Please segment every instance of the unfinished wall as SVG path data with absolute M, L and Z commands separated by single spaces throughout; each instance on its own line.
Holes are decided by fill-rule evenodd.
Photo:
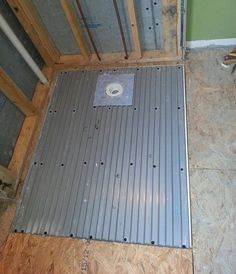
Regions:
M 112 0 L 89 0 L 91 1 L 82 0 L 81 4 L 88 22 L 89 27 L 94 39 L 100 53 L 106 53 L 123 52 L 123 48 L 116 16 Z M 37 9 L 45 25 L 62 55 L 69 54 L 79 54 L 79 49 L 76 43 L 69 25 L 59 1 L 32 0 Z M 163 47 L 164 40 L 162 28 L 162 1 L 144 0 L 140 1 L 136 1 L 137 17 L 140 34 L 142 50 L 149 50 L 162 49 Z M 132 51 L 133 49 L 129 17 L 128 16 L 126 0 L 118 1 L 118 3 L 120 14 L 128 49 L 128 51 Z M 93 51 L 80 15 L 74 0 L 71 0 L 71 4 L 75 11 L 83 29 L 86 38 L 92 52 Z M 165 11 L 175 16 L 176 14 L 176 7 L 172 5 L 172 9 Z
M 0 29 L 0 65 L 11 78 L 22 90 L 29 99 L 32 99 L 35 86 L 38 80 L 31 70 L 2 31 Z M 12 153 L 24 119 L 24 115 L 0 92 L 0 128 L 2 129 L 0 132 L 0 164 L 7 166 L 11 158 Z M 41 58 L 27 35 L 11 10 L 5 0 L 0 1 L 0 11 L 11 27 L 37 64 L 41 67 L 43 66 L 43 62 Z

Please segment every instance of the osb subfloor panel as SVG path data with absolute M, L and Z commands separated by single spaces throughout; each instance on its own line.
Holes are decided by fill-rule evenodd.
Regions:
M 236 74 L 231 75 L 230 71 L 222 69 L 219 64 L 221 58 L 228 50 L 210 50 L 202 50 L 192 51 L 187 57 L 186 67 L 187 75 L 187 87 L 188 127 L 190 166 L 190 184 L 192 208 L 192 217 L 194 265 L 195 273 L 234 274 L 236 267 L 236 235 L 235 231 L 236 223 L 236 115 L 236 88 L 235 86 Z M 11 218 L 13 214 L 15 201 L 1 203 L 0 218 L 1 235 L 0 244 L 6 239 Z M 72 239 L 67 239 L 71 243 Z
M 15 200 L 7 199 L 0 199 L 0 231 L 1 229 L 0 238 L 0 247 L 4 243 L 9 232 L 9 229 L 10 227 L 15 214 L 17 204 Z
M 195 273 L 200 274 L 206 273 L 223 274 L 236 274 L 236 268 L 236 153 L 236 73 L 232 74 L 230 70 L 223 69 L 220 65 L 221 58 L 226 52 L 222 50 L 199 50 L 193 51 L 187 56 L 188 60 L 186 65 L 188 122 L 189 153 L 190 165 L 190 181 L 191 197 L 192 219 L 193 243 L 194 263 Z
M 143 246 L 139 245 L 98 242 L 88 242 L 75 239 L 55 237 L 46 237 L 21 234 L 10 234 L 5 247 L 1 255 L 0 268 L 0 273 L 8 274 L 9 273 L 35 274 L 50 273 L 99 273 L 103 274 L 120 273 L 161 273 L 159 274 L 184 273 L 188 274 L 192 273 L 192 252 L 188 249 L 173 249 Z

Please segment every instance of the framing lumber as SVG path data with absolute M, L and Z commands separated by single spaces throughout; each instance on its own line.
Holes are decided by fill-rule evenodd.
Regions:
M 81 28 L 78 20 L 72 6 L 71 5 L 68 0 L 61 0 L 61 4 L 63 9 L 71 28 L 75 39 L 80 49 L 82 55 L 85 60 L 88 61 L 90 58 L 90 54 L 88 46 L 85 39 Z
M 81 54 L 77 55 L 62 55 L 54 67 L 59 70 L 64 70 L 80 68 L 87 69 L 93 68 L 118 67 L 139 66 L 162 65 L 160 64 L 170 65 L 173 63 L 178 64 L 182 62 L 182 51 L 180 47 L 181 23 L 181 0 L 162 0 L 163 32 L 164 42 L 163 49 L 145 51 L 141 49 L 139 34 L 135 11 L 135 0 L 127 0 L 128 9 L 131 25 L 132 35 L 135 49 L 129 56 L 128 60 L 124 59 L 123 53 L 109 53 L 101 54 L 101 60 L 99 63 L 94 53 L 92 54 L 90 60 L 85 60 Z M 65 1 L 67 0 L 60 0 Z
M 18 178 L 17 174 L 11 171 L 7 168 L 1 165 L 0 166 L 0 181 L 4 184 L 11 185 L 15 185 L 18 180 Z
M 128 13 L 129 15 L 131 26 L 132 36 L 134 44 L 134 53 L 136 54 L 137 58 L 141 58 L 142 57 L 142 53 L 141 49 L 140 40 L 139 34 L 137 21 L 136 16 L 135 5 L 134 0 L 127 0 Z
M 17 174 L 20 179 L 23 180 L 28 170 L 29 165 L 35 148 L 36 148 L 37 143 L 45 117 L 48 104 L 51 94 L 56 78 L 55 71 L 50 68 L 46 67 L 43 70 L 43 72 L 50 81 L 50 86 L 48 87 L 44 85 L 39 82 L 38 83 L 35 90 L 34 96 L 32 101 L 35 106 L 41 112 L 36 116 L 26 117 L 23 124 L 22 128 L 16 143 L 12 158 L 8 167 L 9 170 Z M 14 189 L 15 191 L 17 188 L 17 184 Z
M 181 5 L 181 1 L 177 1 L 177 13 L 176 17 L 177 15 L 176 21 L 177 19 L 176 26 L 176 50 L 178 55 L 182 55 L 183 57 L 183 55 L 181 47 L 181 34 L 182 14 Z
M 73 239 L 62 237 L 47 237 L 18 233 L 9 235 L 1 253 L 0 264 L 0 272 L 5 274 L 12 273 L 26 273 L 30 274 L 49 273 L 87 273 L 94 274 L 101 273 L 105 274 L 116 273 L 131 273 L 135 274 L 142 273 L 148 273 L 165 274 L 163 273 L 189 274 L 193 274 L 192 257 L 192 249 L 184 249 L 166 248 L 147 246 L 135 244 L 126 244 L 97 241 L 86 241 L 78 239 Z
M 180 53 L 178 49 L 178 40 L 179 40 L 178 36 L 179 34 L 177 30 L 178 26 L 178 14 L 180 10 L 177 5 L 182 1 L 178 0 L 162 0 L 162 10 L 163 26 L 164 44 L 164 48 L 166 52 L 166 56 L 170 55 L 171 54 L 176 56 L 180 56 Z
M 163 52 L 159 51 L 158 50 L 158 54 L 155 50 L 153 51 L 143 51 L 141 59 L 136 56 L 135 52 L 131 53 L 128 60 L 124 59 L 123 53 L 101 54 L 101 62 L 98 61 L 95 54 L 92 54 L 90 62 L 86 62 L 81 55 L 65 55 L 61 56 L 59 62 L 53 66 L 57 70 L 63 70 L 86 69 L 97 69 L 108 68 L 129 67 L 142 66 L 165 65 L 173 65 L 182 64 L 181 56 L 174 56 L 176 55 L 164 57 Z
M 0 89 L 9 100 L 15 105 L 27 116 L 31 116 L 37 114 L 37 111 L 33 104 L 32 104 L 20 89 L 11 79 L 1 67 L 0 68 Z
M 13 11 L 32 41 L 42 57 L 44 61 L 47 66 L 51 66 L 59 60 L 60 53 L 56 47 L 42 21 L 38 13 L 31 0 L 7 0 L 8 3 Z

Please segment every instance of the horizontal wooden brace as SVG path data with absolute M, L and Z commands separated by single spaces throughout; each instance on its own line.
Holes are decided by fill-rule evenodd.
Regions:
M 97 68 L 97 69 L 101 68 L 130 67 L 137 66 L 141 66 L 164 65 L 162 64 L 169 65 L 180 64 L 182 61 L 181 56 L 179 56 L 168 54 L 164 51 L 158 50 L 152 51 L 142 51 L 142 58 L 137 57 L 136 53 L 134 52 L 131 53 L 128 60 L 124 59 L 123 53 L 101 54 L 101 61 L 99 62 L 95 54 L 92 54 L 90 61 L 85 61 L 81 55 L 65 55 L 61 56 L 59 62 L 53 67 L 58 70 L 66 70 L 80 68 L 84 69 Z
M 24 94 L 20 89 L 12 80 L 0 66 L 0 89 L 9 100 L 14 104 L 27 116 L 31 116 L 37 114 L 37 110 L 34 106 Z

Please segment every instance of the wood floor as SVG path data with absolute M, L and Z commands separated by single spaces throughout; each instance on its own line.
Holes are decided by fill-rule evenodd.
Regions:
M 111 243 L 96 241 L 92 241 L 88 242 L 83 240 L 57 237 L 41 236 L 35 236 L 27 234 L 15 233 L 17 234 L 9 234 L 7 240 L 2 248 L 0 259 L 0 272 L 5 274 L 12 273 L 32 274 L 53 273 L 99 273 L 103 274 L 124 273 L 130 273 L 134 274 L 139 273 L 152 273 L 169 274 L 173 273 L 192 274 L 192 250 L 188 249 L 181 249 L 165 248 L 127 244 Z

